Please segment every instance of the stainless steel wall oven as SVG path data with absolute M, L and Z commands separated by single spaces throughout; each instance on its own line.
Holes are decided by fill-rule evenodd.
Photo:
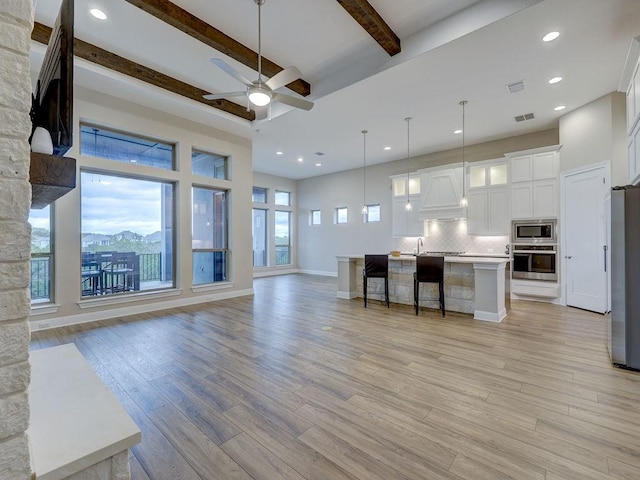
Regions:
M 546 281 L 557 281 L 558 277 L 557 273 L 556 256 L 557 256 L 556 245 L 524 244 L 513 244 L 512 278 L 517 279 L 539 280 Z

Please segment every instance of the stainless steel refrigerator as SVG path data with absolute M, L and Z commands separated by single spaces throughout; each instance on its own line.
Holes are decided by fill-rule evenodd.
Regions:
M 609 346 L 609 353 L 614 364 L 634 369 L 640 369 L 640 186 L 613 187 L 611 198 L 611 318 Z

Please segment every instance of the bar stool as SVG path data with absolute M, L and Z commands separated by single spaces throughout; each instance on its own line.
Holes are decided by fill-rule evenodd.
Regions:
M 414 304 L 416 315 L 418 315 L 419 309 L 419 285 L 421 282 L 430 283 L 438 283 L 439 287 L 439 300 L 442 317 L 445 318 L 444 280 L 444 257 L 432 256 L 416 256 L 416 272 L 414 272 Z
M 365 309 L 367 305 L 367 282 L 368 278 L 384 278 L 385 298 L 388 309 L 389 307 L 388 278 L 388 255 L 384 254 L 379 255 L 365 255 L 365 266 L 363 270 L 363 282 L 364 304 Z

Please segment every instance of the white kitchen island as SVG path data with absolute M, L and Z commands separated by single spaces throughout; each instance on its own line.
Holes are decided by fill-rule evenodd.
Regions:
M 473 314 L 474 319 L 493 322 L 501 322 L 507 314 L 509 291 L 508 271 L 509 258 L 463 256 L 445 256 L 444 286 L 445 290 L 445 310 Z M 413 305 L 413 275 L 415 271 L 416 257 L 412 255 L 390 256 L 389 255 L 389 294 L 390 302 Z M 338 298 L 351 299 L 363 296 L 362 273 L 364 265 L 364 254 L 337 256 L 338 268 Z M 437 284 L 420 283 L 420 306 L 439 309 Z M 384 300 L 383 279 L 369 279 L 368 298 Z

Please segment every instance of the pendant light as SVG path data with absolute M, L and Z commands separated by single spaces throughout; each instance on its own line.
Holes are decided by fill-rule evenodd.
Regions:
M 465 179 L 466 175 L 465 152 L 465 132 L 466 134 L 465 125 L 465 105 L 469 102 L 465 100 L 459 102 L 462 108 L 462 169 L 463 167 L 462 176 L 462 197 L 460 203 L 461 207 L 468 207 L 468 200 L 466 196 L 466 181 Z
M 366 201 L 366 134 L 369 132 L 366 130 L 362 130 L 363 138 L 363 200 L 362 215 L 368 215 L 368 209 Z
M 410 169 L 410 135 L 409 137 L 410 131 L 410 121 L 412 120 L 411 116 L 404 119 L 407 123 L 407 185 L 406 189 L 407 193 L 407 201 L 404 209 L 408 212 L 412 210 L 412 206 L 409 199 L 409 191 Z

